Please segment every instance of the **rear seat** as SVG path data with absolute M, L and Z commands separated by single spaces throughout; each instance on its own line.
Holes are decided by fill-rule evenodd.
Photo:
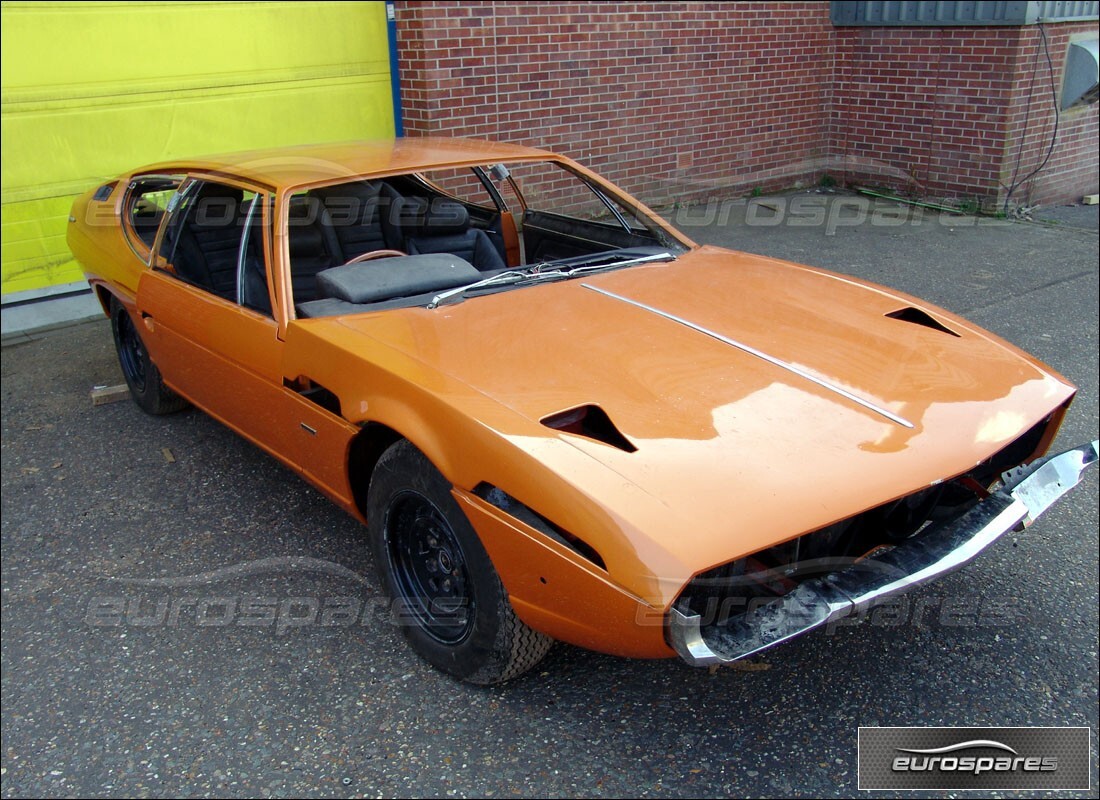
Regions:
M 430 203 L 425 198 L 404 198 L 399 202 L 398 209 L 394 216 L 398 219 L 404 240 L 402 249 L 411 255 L 445 253 L 454 255 L 467 261 L 480 271 L 506 269 L 506 263 L 486 232 L 471 226 L 467 209 L 458 202 L 437 199 Z

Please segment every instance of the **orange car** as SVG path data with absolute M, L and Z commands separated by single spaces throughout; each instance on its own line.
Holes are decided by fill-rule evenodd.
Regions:
M 151 165 L 96 188 L 74 203 L 67 239 L 112 322 L 120 362 L 136 404 L 153 415 L 194 404 L 281 460 L 367 526 L 371 548 L 403 631 L 415 651 L 443 671 L 479 684 L 508 680 L 537 664 L 554 639 L 630 658 L 675 656 L 700 666 L 739 659 L 961 566 L 1003 533 L 1029 523 L 1072 486 L 1097 455 L 1097 442 L 1042 460 L 1076 390 L 1048 367 L 961 318 L 908 296 L 823 270 L 692 243 L 639 202 L 567 158 L 530 148 L 465 140 L 400 139 L 250 152 Z

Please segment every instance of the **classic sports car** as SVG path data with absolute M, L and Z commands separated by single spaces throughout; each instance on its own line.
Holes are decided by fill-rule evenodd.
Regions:
M 1029 523 L 1072 486 L 1097 455 L 1096 441 L 1043 460 L 1076 390 L 1046 366 L 953 314 L 899 293 L 822 270 L 692 243 L 632 197 L 567 158 L 536 149 L 475 141 L 414 138 L 241 153 L 151 165 L 95 188 L 74 203 L 67 239 L 112 322 L 120 363 L 136 404 L 155 415 L 194 404 L 290 466 L 362 523 L 399 623 L 415 652 L 440 669 L 477 684 L 507 680 L 533 667 L 555 639 L 627 657 L 674 657 L 702 666 L 742 658 L 961 566 L 1005 532 Z

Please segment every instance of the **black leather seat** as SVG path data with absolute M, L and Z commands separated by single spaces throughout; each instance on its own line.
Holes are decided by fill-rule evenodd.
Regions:
M 471 227 L 467 209 L 459 203 L 437 199 L 430 204 L 422 198 L 407 198 L 401 201 L 398 217 L 404 237 L 404 250 L 410 254 L 449 253 L 467 261 L 480 271 L 506 269 L 505 261 L 485 231 Z
M 376 250 L 397 248 L 401 247 L 400 236 L 391 214 L 394 205 L 401 196 L 387 184 L 381 181 L 357 181 L 313 190 L 309 194 L 321 200 L 328 212 L 333 230 L 345 260 L 350 260 L 364 253 Z
M 194 197 L 177 234 L 178 240 L 170 259 L 177 275 L 224 298 L 235 301 L 237 292 L 237 264 L 241 240 L 242 190 L 214 183 L 207 182 L 201 186 Z
M 313 195 L 303 195 L 292 198 L 289 210 L 288 225 L 288 243 L 294 304 L 311 301 L 317 298 L 316 274 L 322 270 L 343 264 L 346 260 L 335 233 L 328 211 L 319 198 Z

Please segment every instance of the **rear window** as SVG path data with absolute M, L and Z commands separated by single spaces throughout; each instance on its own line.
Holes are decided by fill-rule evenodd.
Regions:
M 129 185 L 122 209 L 125 231 L 131 246 L 140 257 L 147 259 L 169 202 L 182 182 L 183 176 L 156 175 L 136 178 Z

